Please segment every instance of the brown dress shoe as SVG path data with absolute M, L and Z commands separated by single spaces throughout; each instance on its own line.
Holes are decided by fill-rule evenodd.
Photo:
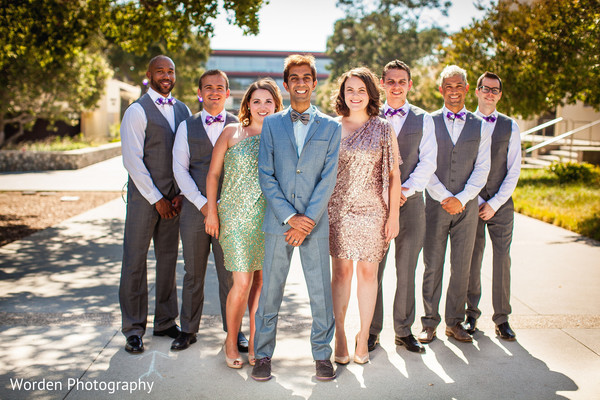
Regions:
M 422 343 L 430 343 L 436 336 L 436 329 L 432 327 L 424 327 L 420 334 L 418 336 L 418 341 Z
M 457 340 L 461 342 L 472 342 L 473 340 L 472 336 L 467 333 L 463 327 L 461 323 L 457 323 L 455 326 L 451 327 L 446 327 L 446 331 L 445 332 L 448 337 L 453 337 Z
M 336 378 L 336 374 L 332 364 L 330 360 L 316 360 L 316 379 L 322 381 L 332 380 Z

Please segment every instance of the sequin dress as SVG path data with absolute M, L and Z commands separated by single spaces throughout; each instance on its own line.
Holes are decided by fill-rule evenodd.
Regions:
M 260 134 L 246 138 L 228 149 L 224 158 L 224 178 L 218 210 L 220 226 L 219 242 L 223 250 L 225 267 L 228 271 L 250 272 L 262 269 L 264 254 L 264 235 L 262 228 L 266 203 L 259 184 L 258 175 L 258 154 L 260 139 Z
M 336 258 L 379 263 L 383 258 L 388 246 L 385 242 L 385 233 L 384 228 L 388 212 L 386 203 L 387 189 L 389 185 L 389 176 L 393 163 L 392 141 L 395 137 L 390 123 L 378 117 L 371 117 L 364 125 L 341 140 L 336 184 L 328 206 L 330 233 L 329 238 L 330 254 Z

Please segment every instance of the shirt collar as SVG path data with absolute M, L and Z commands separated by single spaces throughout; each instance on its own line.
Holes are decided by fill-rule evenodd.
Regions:
M 147 92 L 153 102 L 157 102 L 155 101 L 160 97 L 164 97 L 153 89 L 153 88 L 149 86 Z M 166 98 L 170 98 L 171 97 L 171 93 L 170 92 Z
M 475 112 L 476 114 L 477 115 L 481 117 L 489 117 L 485 115 L 484 115 L 479 109 L 478 107 Z M 498 114 L 498 112 L 495 108 L 494 111 L 489 115 L 493 115 L 497 120 Z
M 445 115 L 449 112 L 453 112 L 451 111 L 444 105 L 442 110 L 444 115 Z M 467 113 L 466 107 L 464 105 L 463 108 L 456 114 L 463 112 Z

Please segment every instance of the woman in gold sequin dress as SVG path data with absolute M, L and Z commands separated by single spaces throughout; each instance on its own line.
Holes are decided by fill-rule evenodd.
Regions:
M 391 240 L 399 233 L 399 205 L 401 188 L 398 147 L 393 128 L 386 120 L 379 118 L 380 94 L 375 76 L 368 68 L 356 68 L 345 73 L 339 80 L 340 84 L 335 100 L 335 110 L 341 116 L 342 132 L 336 185 L 328 206 L 330 230 L 330 253 L 332 257 L 332 291 L 336 330 L 335 361 L 340 364 L 346 364 L 350 361 L 344 325 L 346 312 L 349 302 L 354 264 L 356 260 L 357 291 L 360 319 L 360 332 L 356 335 L 354 361 L 364 365 L 369 359 L 367 343 L 377 295 L 377 277 L 378 265 L 385 254 Z
M 263 119 L 267 116 L 282 109 L 282 98 L 278 87 L 272 79 L 266 78 L 253 83 L 247 90 L 241 103 L 239 115 L 240 124 L 231 124 L 226 127 L 215 144 L 210 167 L 207 177 L 207 215 L 205 225 L 206 232 L 218 239 L 223 250 L 225 267 L 228 271 L 232 271 L 233 283 L 227 298 L 226 312 L 227 318 L 227 335 L 224 347 L 225 356 L 227 365 L 232 368 L 241 368 L 242 360 L 237 348 L 238 331 L 247 305 L 249 310 L 250 322 L 250 335 L 248 355 L 249 363 L 254 365 L 254 341 L 255 325 L 254 320 L 262 285 L 262 265 L 264 254 L 264 237 L 262 226 L 266 204 L 258 180 L 258 152 Z M 217 207 L 218 183 L 223 170 L 224 176 L 219 205 Z

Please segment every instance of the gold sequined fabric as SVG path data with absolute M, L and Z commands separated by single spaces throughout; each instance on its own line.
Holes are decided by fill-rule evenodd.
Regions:
M 258 175 L 258 155 L 260 136 L 256 135 L 244 139 L 228 149 L 224 159 L 224 178 L 220 202 L 218 208 L 220 223 L 219 242 L 223 250 L 225 267 L 228 271 L 250 272 L 262 269 L 264 254 L 264 235 L 262 228 L 266 203 L 259 184 Z
M 341 139 L 336 185 L 328 206 L 330 230 L 329 241 L 331 255 L 336 258 L 379 263 L 385 254 L 388 245 L 385 242 L 384 226 L 387 218 L 388 210 L 383 194 L 389 186 L 389 176 L 393 163 L 392 140 L 396 139 L 390 123 L 378 117 L 371 117 L 361 128 Z

